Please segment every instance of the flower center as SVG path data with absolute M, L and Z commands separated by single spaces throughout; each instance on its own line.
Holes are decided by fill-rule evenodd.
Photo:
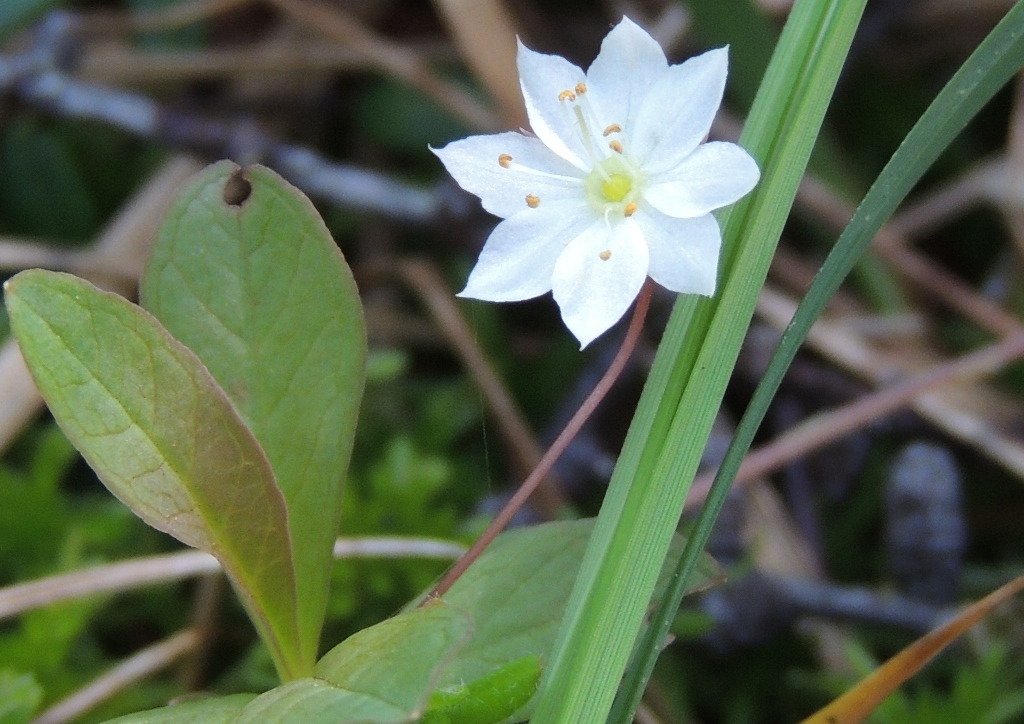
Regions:
M 624 157 L 617 153 L 596 163 L 584 180 L 584 192 L 589 205 L 602 215 L 621 216 L 630 216 L 636 210 L 642 184 L 635 171 Z
M 610 175 L 609 179 L 604 181 L 602 185 L 602 192 L 607 200 L 613 202 L 621 202 L 629 193 L 632 187 L 632 179 L 624 174 L 617 173 Z

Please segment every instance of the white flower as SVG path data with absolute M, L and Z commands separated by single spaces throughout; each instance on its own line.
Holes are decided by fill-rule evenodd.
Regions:
M 603 40 L 600 53 L 586 73 L 561 57 L 534 52 L 519 43 L 518 62 L 522 91 L 535 137 L 513 132 L 466 138 L 434 151 L 458 183 L 481 199 L 484 209 L 504 219 L 492 232 L 460 296 L 490 301 L 521 301 L 552 291 L 567 326 L 584 347 L 622 318 L 648 276 L 672 291 L 710 296 L 715 292 L 721 233 L 711 210 L 733 203 L 753 188 L 760 176 L 755 161 L 735 143 L 704 142 L 721 101 L 727 73 L 727 49 L 717 49 L 671 67 L 657 42 L 626 17 Z

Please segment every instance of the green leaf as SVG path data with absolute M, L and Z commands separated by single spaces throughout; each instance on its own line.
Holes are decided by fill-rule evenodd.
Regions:
M 447 690 L 438 690 L 431 695 L 426 712 L 421 720 L 421 724 L 494 724 L 506 720 L 529 702 L 538 688 L 543 667 L 540 656 L 529 656 L 509 663 L 486 676 L 462 686 Z
M 231 578 L 283 676 L 290 678 L 309 672 L 298 654 L 295 584 L 285 504 L 261 447 L 197 357 L 173 338 L 145 311 L 72 275 L 32 270 L 20 273 L 4 285 L 12 327 L 37 384 L 57 422 L 111 492 L 152 526 L 217 557 Z
M 328 652 L 315 667 L 313 677 L 289 682 L 254 699 L 232 722 L 239 724 L 302 722 L 306 724 L 343 724 L 347 722 L 410 722 L 430 708 L 433 724 L 493 724 L 518 713 L 517 721 L 527 714 L 543 663 L 553 643 L 575 573 L 593 529 L 593 520 L 548 523 L 502 534 L 444 597 L 358 632 Z M 711 557 L 703 556 L 691 590 L 700 590 L 721 579 L 721 571 Z M 669 574 L 685 542 L 677 536 L 665 573 Z
M 185 186 L 163 222 L 141 286 L 141 303 L 178 339 L 199 356 L 244 418 L 265 451 L 286 501 L 298 589 L 299 625 L 303 659 L 311 666 L 317 655 L 340 512 L 343 480 L 348 464 L 365 376 L 366 338 L 358 291 L 346 262 L 308 198 L 267 168 L 256 166 L 243 171 L 228 161 L 205 168 Z
M 473 629 L 471 616 L 465 611 L 444 601 L 434 601 L 424 606 L 395 616 L 353 635 L 326 654 L 316 666 L 316 675 L 338 686 L 372 695 L 401 708 L 414 709 L 426 701 L 425 689 L 436 684 L 437 668 L 448 663 L 454 651 L 465 645 Z
M 237 724 L 283 724 L 295 722 L 306 724 L 345 724 L 352 722 L 396 723 L 416 720 L 423 709 L 440 671 L 458 647 L 464 644 L 471 630 L 469 616 L 454 607 L 438 601 L 429 605 L 394 617 L 357 633 L 333 649 L 316 665 L 315 678 L 290 682 L 257 698 L 239 714 Z
M 595 526 L 594 519 L 554 522 L 506 532 L 493 543 L 444 596 L 443 600 L 467 612 L 474 622 L 473 635 L 454 657 L 437 681 L 440 688 L 451 687 L 486 677 L 510 662 L 531 656 L 548 659 L 570 596 L 572 586 Z M 724 579 L 718 564 L 706 554 L 701 558 L 696 574 L 688 581 L 688 592 L 700 591 Z M 668 577 L 686 542 L 681 536 L 675 536 L 657 591 L 667 585 Z
M 558 521 L 509 531 L 500 535 L 444 596 L 445 601 L 468 612 L 475 622 L 473 636 L 446 670 L 439 683 L 443 687 L 475 680 L 514 660 L 533 655 L 548 656 L 568 600 L 573 582 L 594 529 L 594 518 L 571 521 Z M 722 579 L 721 570 L 711 556 L 703 555 L 697 574 L 688 584 L 689 593 L 701 590 Z M 675 536 L 670 554 L 670 562 L 676 562 L 685 542 L 681 536 Z
M 290 682 L 260 696 L 233 719 L 231 724 L 349 724 L 357 722 L 365 724 L 396 724 L 414 721 L 413 711 L 399 708 L 380 698 L 342 688 L 318 678 L 307 678 Z
M 236 694 L 227 696 L 185 702 L 153 710 L 128 715 L 109 720 L 105 724 L 193 724 L 198 721 L 204 724 L 232 724 L 241 710 L 256 697 L 252 694 Z
M 448 704 L 451 724 L 477 724 L 479 715 L 501 708 L 489 706 L 496 691 L 504 692 L 506 705 L 514 700 L 522 702 L 492 721 L 504 720 L 529 700 L 533 692 L 527 660 L 544 660 L 553 644 L 575 574 L 593 529 L 593 520 L 555 522 L 508 532 L 499 537 L 442 599 L 408 611 L 354 635 L 322 657 L 314 672 L 317 679 L 292 683 L 261 696 L 248 708 L 240 722 L 284 722 L 285 712 L 295 722 L 350 722 L 349 711 L 359 711 L 363 722 L 408 721 L 408 717 L 421 714 L 431 692 L 445 689 L 454 696 L 436 706 L 435 721 Z M 695 591 L 721 579 L 720 569 L 710 557 L 705 556 L 692 586 Z M 670 565 L 674 564 L 685 542 L 679 537 L 674 542 Z

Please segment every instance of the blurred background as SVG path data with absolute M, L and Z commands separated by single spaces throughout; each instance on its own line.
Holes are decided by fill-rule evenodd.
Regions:
M 731 61 L 726 103 L 711 135 L 736 140 L 790 6 L 783 0 L 6 0 L 0 4 L 0 279 L 34 265 L 72 272 L 133 298 L 152 233 L 175 187 L 204 164 L 222 158 L 269 165 L 311 196 L 354 270 L 366 309 L 371 347 L 370 376 L 345 497 L 342 536 L 420 536 L 466 543 L 482 528 L 590 390 L 616 351 L 620 328 L 581 353 L 549 297 L 505 306 L 455 300 L 495 220 L 447 177 L 429 149 L 466 135 L 526 127 L 515 66 L 515 39 L 587 67 L 611 25 L 625 14 L 653 33 L 673 61 L 728 43 Z M 1005 88 L 956 141 L 881 234 L 807 341 L 762 427 L 754 461 L 737 482 L 709 550 L 729 572 L 729 582 L 685 603 L 637 720 L 644 722 L 792 722 L 813 711 L 950 613 L 1024 571 L 1024 366 L 996 343 L 1024 331 L 1024 107 L 1016 86 Z M 101 720 L 200 692 L 258 691 L 276 684 L 272 665 L 227 586 L 217 575 L 148 583 L 136 572 L 106 593 L 83 596 L 76 587 L 109 562 L 178 550 L 177 543 L 143 525 L 104 490 L 48 417 L 0 318 L 0 587 L 0 724 Z M 856 203 L 938 90 L 1011 5 L 1008 0 L 870 0 L 757 312 L 688 508 L 695 509 L 784 325 Z M 877 711 L 876 722 L 1024 722 L 1023 609 L 1010 603 Z M 661 291 L 631 366 L 518 522 L 595 514 L 673 299 Z M 448 561 L 377 554 L 336 564 L 324 649 L 395 611 L 443 571 Z M 15 584 L 86 569 L 83 580 L 63 578 L 29 602 Z M 116 667 L 134 654 L 157 652 L 148 666 L 126 673 Z M 966 355 L 992 347 L 981 369 Z M 183 643 L 175 634 L 185 629 L 202 632 Z

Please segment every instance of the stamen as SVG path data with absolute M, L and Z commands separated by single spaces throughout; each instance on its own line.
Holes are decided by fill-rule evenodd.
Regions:
M 582 82 L 578 82 L 575 87 L 575 91 L 577 95 L 584 95 L 587 91 L 587 86 Z
M 625 207 L 623 212 L 625 217 L 629 217 L 633 215 L 636 211 L 638 207 L 635 202 L 629 202 Z
M 576 101 L 576 94 L 572 91 L 567 89 L 561 92 L 558 97 L 558 101 Z
M 610 260 L 611 256 L 611 250 L 605 250 L 599 253 L 599 258 L 604 261 Z
M 509 168 L 513 159 L 511 155 L 506 153 L 504 153 L 499 155 L 498 160 L 499 165 L 504 168 Z
M 527 205 L 531 208 L 537 208 L 540 203 L 540 199 L 537 195 L 528 194 L 525 198 Z
M 624 151 L 622 144 L 618 140 L 614 140 L 609 143 L 609 147 L 614 151 L 620 154 L 622 154 Z
M 583 181 L 576 177 L 562 175 L 550 173 L 534 169 L 514 161 L 510 161 L 508 166 L 502 166 L 521 173 L 557 181 L 560 185 L 570 186 L 581 183 Z
M 606 137 L 613 133 L 618 133 L 622 131 L 622 127 L 618 124 L 614 123 L 606 127 L 602 135 Z
M 582 109 L 579 105 L 575 105 L 573 110 L 577 118 L 581 139 L 594 167 L 607 182 L 610 178 L 606 171 L 602 168 L 600 163 L 601 159 L 596 152 L 591 139 L 591 133 Z

